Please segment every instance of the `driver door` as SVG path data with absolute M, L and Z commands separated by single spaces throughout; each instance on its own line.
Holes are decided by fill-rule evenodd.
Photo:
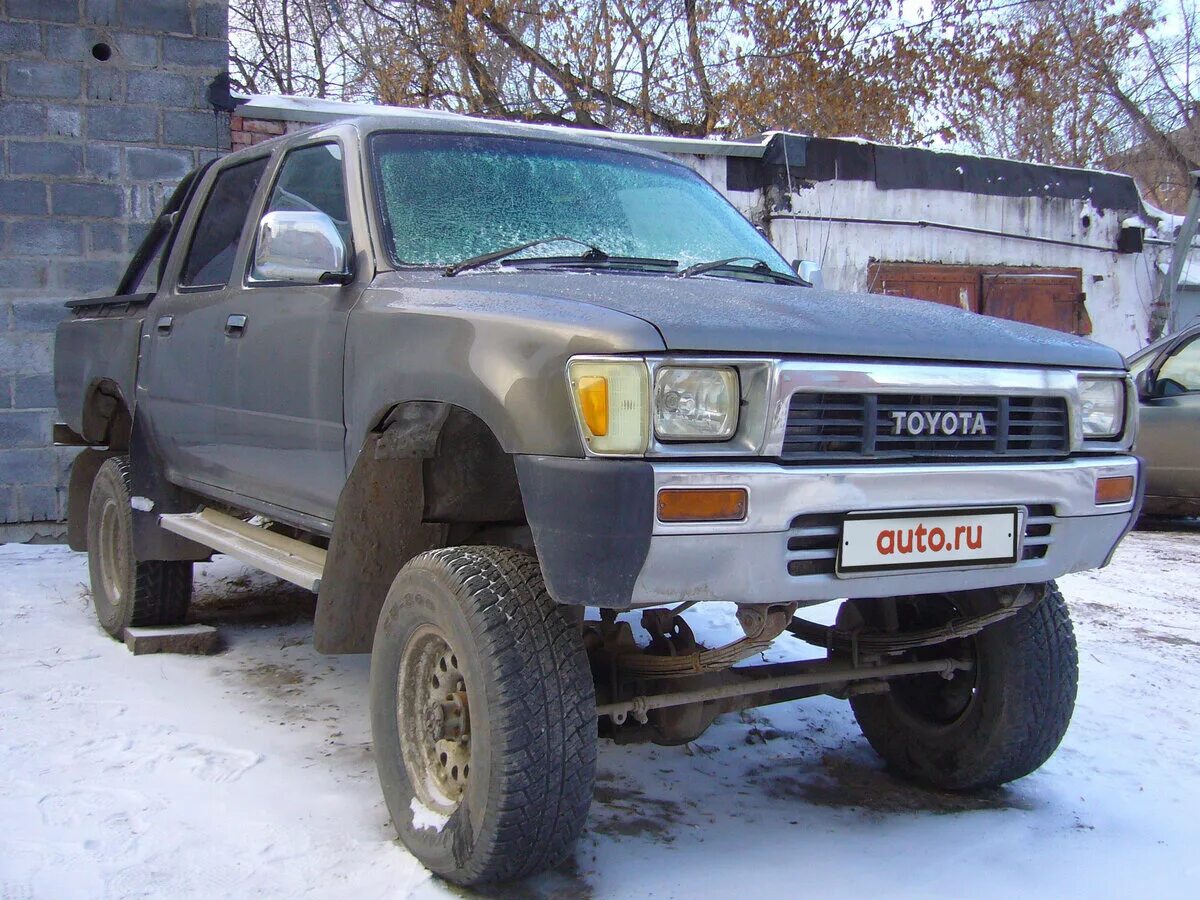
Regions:
M 1184 340 L 1169 351 L 1165 357 L 1153 363 L 1153 387 L 1150 397 L 1141 399 L 1140 426 L 1136 452 L 1145 459 L 1147 466 L 1147 496 L 1179 502 L 1180 508 L 1200 503 L 1200 456 L 1195 447 L 1200 434 L 1200 332 Z

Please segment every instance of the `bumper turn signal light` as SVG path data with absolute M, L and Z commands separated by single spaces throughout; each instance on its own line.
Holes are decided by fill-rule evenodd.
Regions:
M 1133 499 L 1135 480 L 1134 476 L 1097 477 L 1095 491 L 1095 504 L 1100 505 L 1126 503 Z
M 739 521 L 745 518 L 748 505 L 748 494 L 745 488 L 727 489 L 683 489 L 670 488 L 659 491 L 657 501 L 657 518 L 663 522 Z

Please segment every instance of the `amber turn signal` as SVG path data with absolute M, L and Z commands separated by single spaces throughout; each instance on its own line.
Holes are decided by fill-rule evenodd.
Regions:
M 731 521 L 739 521 L 745 518 L 748 504 L 748 494 L 745 488 L 727 489 L 671 489 L 662 489 L 658 494 L 657 509 L 658 520 L 665 522 Z
M 1134 493 L 1135 480 L 1134 476 L 1097 477 L 1095 492 L 1095 501 L 1097 505 L 1123 503 L 1129 502 L 1133 497 Z

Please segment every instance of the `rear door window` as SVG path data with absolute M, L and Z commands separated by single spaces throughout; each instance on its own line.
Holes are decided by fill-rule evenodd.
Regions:
M 229 283 L 238 246 L 253 199 L 267 166 L 269 157 L 264 157 L 227 168 L 218 173 L 195 228 L 179 280 L 182 287 L 220 289 Z

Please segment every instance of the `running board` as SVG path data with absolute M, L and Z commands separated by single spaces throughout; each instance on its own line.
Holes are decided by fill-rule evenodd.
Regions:
M 166 530 L 218 551 L 315 593 L 319 591 L 327 551 L 254 525 L 215 510 L 207 509 L 197 513 L 160 515 L 159 524 Z

